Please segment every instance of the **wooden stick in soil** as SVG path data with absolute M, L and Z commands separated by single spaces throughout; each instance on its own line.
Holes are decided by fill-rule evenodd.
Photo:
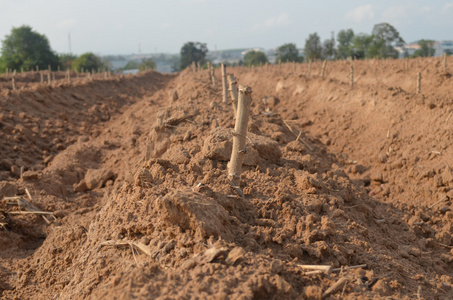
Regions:
M 354 87 L 354 70 L 352 60 L 350 62 L 350 86 L 352 90 Z
M 217 86 L 216 82 L 215 73 L 213 66 L 211 64 L 211 69 L 210 71 L 212 83 L 214 88 L 218 87 Z
M 16 85 L 15 80 L 16 70 L 14 70 L 12 77 L 12 89 L 15 90 L 16 90 Z
M 419 71 L 417 74 L 417 94 L 420 94 L 421 92 L 421 74 Z
M 321 77 L 323 80 L 325 73 L 325 71 L 327 60 L 324 60 L 322 67 L 321 73 Z
M 230 74 L 229 76 L 228 74 L 229 89 L 232 101 L 232 104 L 234 113 L 234 117 L 236 117 L 237 111 L 238 95 L 238 91 L 236 79 L 235 80 L 234 75 Z
M 246 151 L 245 144 L 246 146 L 246 138 L 248 122 L 249 118 L 251 101 L 252 101 L 251 95 L 252 91 L 250 87 L 242 85 L 239 88 L 239 92 L 237 112 L 235 125 L 233 133 L 233 145 L 231 157 L 230 161 L 228 165 L 228 177 L 235 187 L 240 185 L 240 176 L 242 172 L 242 167 L 243 159 L 245 155 Z
M 444 53 L 443 58 L 443 72 L 446 73 L 447 71 L 447 55 L 448 54 Z
M 311 60 L 309 60 L 308 65 L 308 77 L 310 77 L 311 73 Z
M 223 103 L 226 104 L 228 103 L 228 92 L 227 83 L 226 68 L 225 64 L 222 63 L 221 66 L 222 83 L 223 91 Z

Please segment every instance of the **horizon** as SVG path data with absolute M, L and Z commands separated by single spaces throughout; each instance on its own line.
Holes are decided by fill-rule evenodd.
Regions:
M 102 56 L 112 55 L 149 54 L 179 54 L 181 47 L 188 41 L 206 43 L 209 51 L 256 48 L 274 49 L 286 43 L 294 43 L 299 48 L 303 48 L 309 34 L 317 32 L 322 41 L 331 38 L 332 32 L 337 36 L 339 31 L 351 28 L 355 34 L 362 33 L 370 34 L 375 24 L 387 22 L 396 28 L 406 43 L 427 39 L 439 41 L 452 40 L 453 36 L 449 30 L 453 25 L 453 1 L 437 1 L 431 4 L 420 0 L 402 0 L 396 5 L 390 0 L 364 2 L 357 0 L 348 0 L 340 3 L 323 0 L 312 3 L 295 0 L 288 0 L 279 2 L 251 0 L 242 1 L 234 0 L 227 3 L 217 0 L 179 0 L 146 2 L 142 0 L 135 0 L 127 3 L 117 0 L 80 1 L 56 0 L 39 1 L 23 0 L 16 1 L 0 0 L 0 10 L 5 13 L 0 22 L 0 41 L 11 33 L 11 28 L 27 25 L 48 38 L 52 50 L 58 53 L 71 53 L 78 55 L 89 52 Z

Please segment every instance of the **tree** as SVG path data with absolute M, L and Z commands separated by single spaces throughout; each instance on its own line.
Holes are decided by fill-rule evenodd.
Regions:
M 335 47 L 335 43 L 333 39 L 328 39 L 324 41 L 322 48 L 322 57 L 326 59 L 332 59 L 335 57 L 336 53 Z
M 144 59 L 140 65 L 139 64 L 139 68 L 138 66 L 139 71 L 144 71 L 150 69 L 155 70 L 156 68 L 156 63 L 150 58 L 147 59 Z
M 103 68 L 104 66 L 100 58 L 91 52 L 88 52 L 83 54 L 73 61 L 72 65 L 72 69 L 76 71 L 81 71 L 82 68 L 87 71 L 89 71 L 93 69 L 96 70 L 99 68 Z
M 247 52 L 244 57 L 244 65 L 247 66 L 256 66 L 262 64 L 264 64 L 268 62 L 268 59 L 264 52 L 252 50 Z
M 133 61 L 128 61 L 126 65 L 121 69 L 126 70 L 131 70 L 138 69 L 140 65 L 137 61 L 135 61 L 131 60 Z
M 369 48 L 373 40 L 373 36 L 367 34 L 361 33 L 359 34 L 354 36 L 351 43 L 351 56 L 356 57 L 354 58 L 361 59 L 368 58 L 369 56 Z
M 413 57 L 420 57 L 418 56 L 425 57 L 429 57 L 434 56 L 435 52 L 435 50 L 433 47 L 435 41 L 433 40 L 426 40 L 422 39 L 418 41 L 418 45 L 420 46 L 420 49 L 418 49 L 414 52 Z
M 283 62 L 288 62 L 286 61 L 293 62 L 299 62 L 303 61 L 303 57 L 299 56 L 299 52 L 297 49 L 295 44 L 291 43 L 287 43 L 279 47 L 276 52 L 276 56 L 277 60 L 279 60 Z
M 381 23 L 374 25 L 372 32 L 373 40 L 370 46 L 370 53 L 371 57 L 385 58 L 389 57 L 398 58 L 398 51 L 395 50 L 394 46 L 403 46 L 405 42 L 400 36 L 398 31 L 391 25 L 387 23 Z
M 338 47 L 337 50 L 337 57 L 340 58 L 347 58 L 352 55 L 352 41 L 354 37 L 354 32 L 351 28 L 346 30 L 340 30 L 337 36 Z
M 180 69 L 182 70 L 191 65 L 192 63 L 193 62 L 198 63 L 201 65 L 205 64 L 206 61 L 205 58 L 208 51 L 207 47 L 205 43 L 193 42 L 186 42 L 181 49 L 180 54 Z
M 310 60 L 321 59 L 322 57 L 322 46 L 320 40 L 320 39 L 317 33 L 314 33 L 309 35 L 308 39 L 306 40 L 304 54 L 305 52 L 305 58 Z
M 70 53 L 65 53 L 63 54 L 59 54 L 58 57 L 59 63 L 58 65 L 64 70 L 68 68 L 71 68 L 72 64 L 72 63 L 77 57 L 77 56 Z
M 5 68 L 16 69 L 18 70 L 22 68 L 26 70 L 32 70 L 37 66 L 41 69 L 47 69 L 50 64 L 52 69 L 56 69 L 58 63 L 58 59 L 55 53 L 51 49 L 47 37 L 32 30 L 30 26 L 23 25 L 23 26 L 17 28 L 13 28 L 10 35 L 7 35 L 5 39 L 2 43 L 1 57 L 0 62 L 0 69 L 4 70 Z

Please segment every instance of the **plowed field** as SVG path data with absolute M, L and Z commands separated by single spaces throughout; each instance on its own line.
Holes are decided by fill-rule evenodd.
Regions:
M 0 297 L 7 299 L 392 299 L 453 299 L 453 80 L 438 57 L 413 60 L 354 61 L 354 88 L 350 87 L 350 62 L 328 62 L 322 78 L 320 62 L 309 64 L 286 64 L 253 68 L 226 68 L 242 84 L 251 86 L 253 97 L 240 191 L 233 189 L 227 177 L 235 119 L 231 103 L 223 104 L 221 87 L 212 87 L 208 72 L 187 70 L 175 75 L 146 72 L 134 76 L 86 77 L 73 78 L 70 83 L 61 74 L 50 84 L 41 82 L 37 72 L 17 74 L 15 91 L 6 75 L 0 79 Z M 417 93 L 417 72 L 421 74 L 421 93 Z M 324 265 L 324 270 L 311 269 L 313 265 Z

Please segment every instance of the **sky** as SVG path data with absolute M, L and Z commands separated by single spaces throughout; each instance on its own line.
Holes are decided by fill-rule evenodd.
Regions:
M 312 1 L 296 0 L 126 0 L 0 0 L 0 40 L 4 40 L 13 27 L 28 25 L 38 32 L 47 36 L 52 49 L 58 53 L 72 53 L 78 55 L 90 51 L 99 55 L 143 53 L 179 53 L 182 46 L 189 41 L 206 43 L 209 51 L 228 49 L 260 47 L 267 49 L 275 48 L 286 43 L 294 43 L 302 49 L 309 34 L 317 32 L 322 41 L 331 37 L 332 31 L 336 35 L 340 30 L 352 28 L 355 33 L 365 33 L 370 34 L 375 24 L 386 22 L 394 26 L 406 42 L 413 42 L 420 39 L 453 40 L 453 1 L 433 0 L 386 0 L 374 1 L 352 0 L 333 1 L 321 0 Z

